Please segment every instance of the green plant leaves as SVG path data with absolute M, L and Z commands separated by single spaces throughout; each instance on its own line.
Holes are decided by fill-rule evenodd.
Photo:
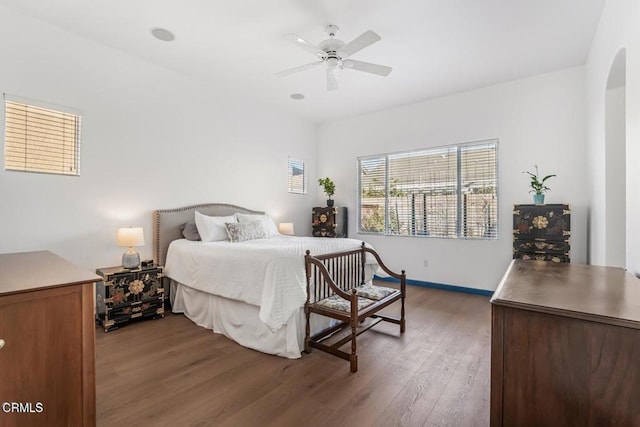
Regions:
M 323 188 L 329 199 L 335 194 L 335 184 L 330 178 L 326 177 L 327 178 L 322 178 L 318 179 L 318 184 Z
M 548 179 L 556 176 L 555 174 L 551 174 L 543 177 L 541 181 L 538 177 L 539 172 L 537 164 L 535 168 L 536 172 L 534 173 L 527 171 L 522 172 L 530 175 L 531 179 L 530 184 L 531 190 L 528 192 L 538 195 L 542 195 L 547 191 L 551 189 L 544 184 Z

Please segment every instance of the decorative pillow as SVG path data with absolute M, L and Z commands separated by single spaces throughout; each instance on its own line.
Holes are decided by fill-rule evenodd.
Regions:
M 246 223 L 258 221 L 262 222 L 265 232 L 265 237 L 275 236 L 279 234 L 277 227 L 274 222 L 270 215 L 266 214 L 248 214 L 236 213 L 237 221 L 239 223 Z
M 191 241 L 200 241 L 201 239 L 196 226 L 195 221 L 189 221 L 181 225 L 180 229 L 184 238 Z
M 267 237 L 264 230 L 263 223 L 260 221 L 253 221 L 255 222 L 241 223 L 226 223 L 225 225 L 228 236 L 231 242 L 240 242 L 248 240 L 259 239 Z
M 229 239 L 225 227 L 225 223 L 236 223 L 237 221 L 235 215 L 227 216 L 221 216 L 217 217 L 204 215 L 197 211 L 195 213 L 195 223 L 199 234 L 203 242 L 224 241 Z

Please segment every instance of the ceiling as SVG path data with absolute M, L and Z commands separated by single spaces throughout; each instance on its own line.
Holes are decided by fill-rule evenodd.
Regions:
M 240 94 L 252 96 L 318 123 L 326 122 L 560 69 L 584 64 L 602 11 L 604 0 L 239 0 L 0 0 L 1 4 L 90 39 L 175 71 L 200 79 L 205 85 L 232 87 Z M 327 38 L 326 24 L 336 24 L 341 28 L 336 37 L 348 42 L 369 29 L 379 34 L 382 40 L 353 55 L 354 59 L 392 66 L 394 70 L 386 77 L 344 69 L 339 77 L 340 89 L 328 93 L 324 68 L 319 67 L 279 79 L 275 72 L 316 61 L 314 55 L 292 44 L 283 35 L 294 33 L 315 44 Z M 155 27 L 167 28 L 177 36 L 173 42 L 163 42 L 151 37 L 150 30 Z M 305 94 L 303 101 L 290 99 L 292 93 Z

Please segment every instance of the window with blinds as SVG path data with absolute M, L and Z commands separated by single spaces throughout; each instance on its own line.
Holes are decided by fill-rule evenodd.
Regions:
M 81 120 L 80 115 L 55 110 L 12 100 L 5 98 L 5 170 L 50 173 L 68 175 L 79 175 L 80 124 Z
M 288 192 L 296 194 L 307 194 L 307 183 L 305 167 L 305 163 L 303 161 L 289 158 L 288 161 Z
M 480 142 L 359 158 L 359 231 L 365 233 L 450 238 L 497 239 L 497 140 Z

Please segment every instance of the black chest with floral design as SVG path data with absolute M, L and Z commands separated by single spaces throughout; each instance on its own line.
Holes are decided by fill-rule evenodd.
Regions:
M 138 318 L 151 318 L 164 317 L 164 292 L 162 267 L 157 266 L 152 268 L 138 269 L 131 270 L 120 267 L 101 268 L 96 270 L 97 274 L 103 277 L 103 281 L 97 283 L 96 296 L 96 313 L 97 319 L 102 325 L 106 332 L 117 328 L 122 324 Z
M 314 207 L 312 211 L 312 237 L 348 237 L 347 218 L 347 207 Z
M 570 227 L 571 211 L 568 204 L 550 204 L 544 205 L 523 204 L 514 206 L 513 213 L 513 259 L 528 259 L 558 262 L 570 262 Z

